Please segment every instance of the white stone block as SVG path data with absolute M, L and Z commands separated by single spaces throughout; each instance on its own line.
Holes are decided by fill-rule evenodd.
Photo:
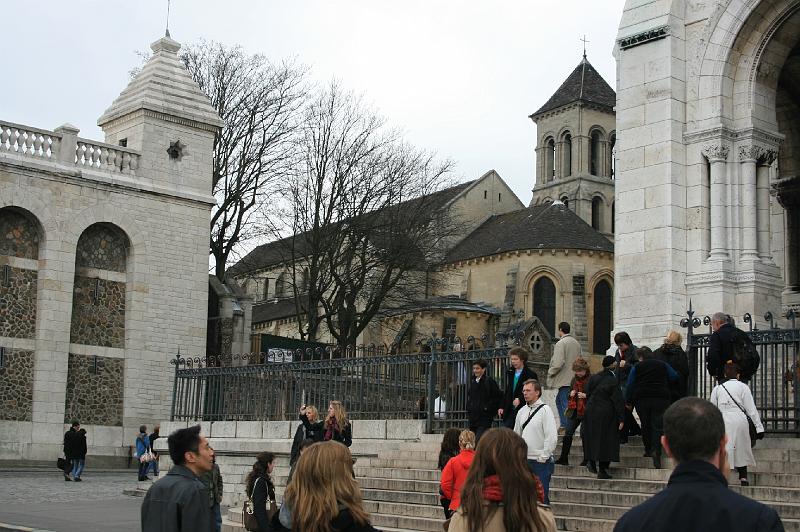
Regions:
M 353 420 L 352 423 L 353 437 L 360 439 L 385 439 L 387 435 L 387 424 L 393 423 L 393 421 L 379 420 Z
M 391 420 L 387 422 L 386 431 L 386 439 L 419 439 L 424 432 L 425 424 L 425 420 Z
M 164 437 L 168 437 L 171 433 L 179 429 L 186 428 L 188 427 L 188 422 L 184 421 L 165 421 L 160 423 L 160 435 Z
M 285 421 L 265 421 L 263 424 L 263 439 L 280 439 L 293 437 L 297 427 L 300 425 L 300 421 L 295 422 Z
M 214 421 L 211 425 L 211 432 L 210 437 L 215 438 L 232 438 L 236 437 L 236 426 L 237 422 L 233 421 Z
M 236 438 L 258 439 L 262 438 L 263 422 L 259 421 L 236 421 Z

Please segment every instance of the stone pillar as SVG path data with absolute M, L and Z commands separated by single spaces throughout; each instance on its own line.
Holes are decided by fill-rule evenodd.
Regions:
M 599 143 L 598 171 L 598 176 L 605 177 L 609 176 L 609 172 L 607 168 L 608 162 L 608 142 L 605 140 L 601 140 Z
M 546 164 L 545 161 L 545 149 L 542 147 L 535 149 L 536 169 L 535 184 L 544 184 L 546 181 L 545 177 L 544 177 Z
M 556 179 L 564 177 L 563 170 L 564 145 L 563 141 L 559 141 L 555 143 L 554 154 L 554 178 Z
M 728 146 L 719 144 L 704 146 L 703 153 L 709 160 L 711 168 L 710 173 L 710 202 L 711 224 L 710 231 L 711 241 L 710 260 L 728 260 L 727 225 L 727 200 L 726 196 L 727 174 L 727 158 L 729 150 Z
M 796 177 L 779 180 L 777 192 L 777 199 L 784 208 L 785 226 L 784 230 L 785 240 L 784 260 L 785 266 L 785 276 L 786 286 L 784 292 L 784 304 L 788 303 L 785 296 L 800 292 L 800 254 L 800 217 L 800 178 Z
M 761 155 L 758 161 L 757 172 L 757 230 L 758 252 L 759 257 L 763 262 L 772 263 L 772 259 L 770 238 L 771 233 L 770 226 L 770 193 L 769 170 L 777 155 L 774 150 L 762 150 Z
M 757 199 L 756 176 L 756 164 L 761 148 L 752 145 L 740 147 L 739 152 L 741 179 L 742 239 L 742 249 L 741 258 L 745 261 L 754 261 L 758 259 L 757 222 Z
M 77 136 L 80 130 L 75 126 L 69 123 L 65 123 L 54 130 L 54 132 L 61 135 L 61 140 L 59 148 L 58 158 L 60 162 L 72 165 L 75 163 L 76 152 L 77 148 Z

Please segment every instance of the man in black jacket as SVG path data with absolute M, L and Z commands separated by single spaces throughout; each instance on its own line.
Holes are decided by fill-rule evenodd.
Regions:
M 527 363 L 529 356 L 528 351 L 522 347 L 514 347 L 508 352 L 509 360 L 511 365 L 506 372 L 505 383 L 505 387 L 500 407 L 498 410 L 498 416 L 502 418 L 505 426 L 513 429 L 515 422 L 517 413 L 525 404 L 525 400 L 523 394 L 523 383 L 531 379 L 538 381 L 538 374 L 527 367 Z
M 637 532 L 645 530 L 649 532 L 704 532 L 715 530 L 730 532 L 782 532 L 784 528 L 776 511 L 768 506 L 752 500 L 729 489 L 726 478 L 730 471 L 726 447 L 725 427 L 721 413 L 714 405 L 704 399 L 689 397 L 679 400 L 669 407 L 664 416 L 664 432 L 662 443 L 667 454 L 677 462 L 666 488 L 645 502 L 625 513 L 616 524 L 614 532 Z
M 724 370 L 725 364 L 727 360 L 732 360 L 736 357 L 733 351 L 734 345 L 733 340 L 737 333 L 738 329 L 731 323 L 728 315 L 722 312 L 718 312 L 712 315 L 711 321 L 712 333 L 709 339 L 709 344 L 706 362 L 708 373 L 719 381 L 725 381 Z
M 169 453 L 174 465 L 166 475 L 151 486 L 146 495 L 141 508 L 141 518 L 142 532 L 214 532 L 215 522 L 209 502 L 209 491 L 199 477 L 212 469 L 214 454 L 206 438 L 200 434 L 200 425 L 175 431 L 168 438 Z
M 491 427 L 492 421 L 502 399 L 502 394 L 497 383 L 486 374 L 487 361 L 482 358 L 473 363 L 473 374 L 474 378 L 470 381 L 467 398 L 467 408 L 469 424 L 469 429 L 476 434 L 476 444 L 483 433 Z
M 65 481 L 72 481 L 81 482 L 81 474 L 84 469 L 87 452 L 86 430 L 80 427 L 80 423 L 77 420 L 72 422 L 70 430 L 65 433 L 63 443 L 63 450 L 67 461 L 69 465 L 64 469 L 64 475 Z M 72 478 L 69 477 L 71 472 Z

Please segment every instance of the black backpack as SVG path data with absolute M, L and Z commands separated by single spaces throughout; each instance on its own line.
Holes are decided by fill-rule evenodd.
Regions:
M 760 364 L 760 356 L 755 346 L 749 336 L 743 330 L 737 329 L 732 338 L 732 351 L 734 362 L 740 367 L 740 379 L 745 380 L 750 379 L 756 372 Z

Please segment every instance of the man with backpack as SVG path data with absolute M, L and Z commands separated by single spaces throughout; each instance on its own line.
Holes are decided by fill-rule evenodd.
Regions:
M 730 316 L 721 312 L 716 312 L 711 319 L 712 334 L 710 338 L 706 361 L 708 373 L 720 382 L 726 381 L 724 370 L 726 362 L 732 361 L 738 365 L 741 371 L 740 380 L 746 383 L 757 370 L 760 362 L 760 357 L 752 341 L 746 333 L 733 325 Z

